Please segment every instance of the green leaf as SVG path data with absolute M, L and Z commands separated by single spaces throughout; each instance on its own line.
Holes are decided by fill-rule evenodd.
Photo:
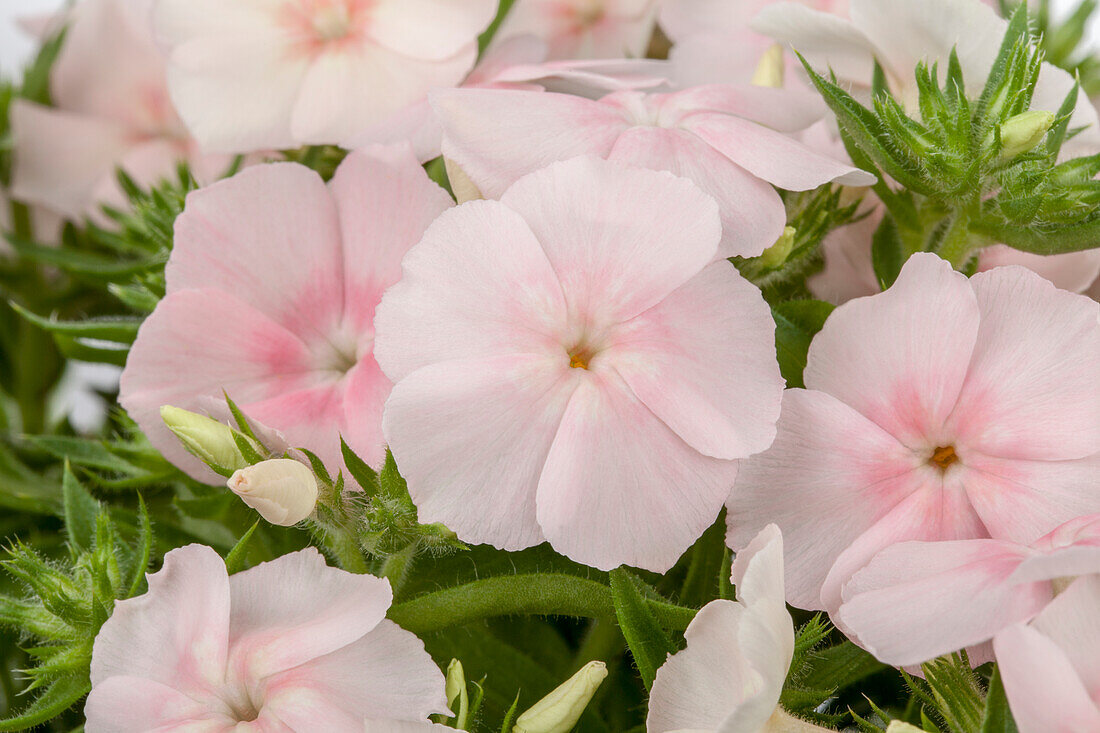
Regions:
M 985 700 L 977 677 L 971 669 L 965 654 L 958 653 L 948 656 L 942 657 L 921 665 L 926 681 L 935 700 L 935 708 L 947 723 L 951 730 L 966 733 L 980 730 L 984 716 Z
M 518 707 L 520 699 L 521 691 L 517 691 L 515 699 L 504 717 L 500 733 L 512 733 L 512 729 L 518 712 Z
M 1010 709 L 999 670 L 995 665 L 989 685 L 980 733 L 1019 733 Z
M 71 470 L 70 463 L 65 461 L 62 484 L 63 504 L 63 512 L 66 530 L 70 542 L 77 553 L 91 550 L 96 536 L 96 522 L 101 510 L 99 502 L 89 494 L 79 482 Z
M 821 329 L 834 308 L 830 303 L 814 300 L 794 300 L 775 304 L 771 309 L 776 323 L 776 343 L 778 360 L 782 375 L 786 381 L 788 387 L 804 387 L 803 372 L 806 366 L 808 350 L 813 338 Z
M 53 683 L 28 706 L 15 716 L 0 721 L 0 733 L 25 731 L 52 720 L 74 705 L 91 690 L 91 683 L 86 676 L 63 678 Z
M 11 307 L 24 318 L 30 322 L 51 333 L 83 338 L 92 338 L 128 344 L 132 344 L 143 319 L 122 317 L 88 319 L 84 321 L 58 321 L 41 317 L 24 308 L 17 303 L 10 302 Z
M 892 216 L 886 214 L 874 234 L 872 240 L 872 260 L 875 273 L 882 291 L 888 289 L 896 280 L 907 257 L 906 248 L 899 235 L 897 226 Z
M 653 613 L 639 587 L 640 582 L 628 569 L 618 568 L 610 572 L 611 593 L 617 620 L 625 638 L 646 689 L 651 689 L 658 668 L 663 665 L 668 656 L 676 650 L 666 632 Z
M 145 573 L 148 568 L 152 553 L 154 543 L 151 519 L 144 499 L 139 493 L 139 524 L 140 528 L 137 547 L 133 558 L 130 576 L 130 584 L 127 597 L 133 597 L 139 594 L 144 579 Z
M 225 561 L 227 568 L 227 572 L 231 575 L 245 568 L 245 561 L 249 543 L 260 524 L 258 519 L 238 541 L 227 555 Z
M 341 437 L 341 450 L 345 466 L 352 477 L 368 497 L 377 493 L 380 488 L 379 474 L 356 454 Z
M 99 441 L 65 436 L 55 436 L 38 435 L 25 437 L 27 441 L 61 459 L 66 460 L 75 465 L 83 466 L 135 476 L 148 474 L 145 470 L 117 456 L 103 443 Z
M 860 682 L 868 677 L 888 668 L 888 666 L 877 660 L 873 656 L 850 641 L 846 641 L 841 644 L 816 652 L 807 660 L 805 676 L 800 680 L 801 684 L 813 688 L 827 688 L 832 687 L 841 690 Z

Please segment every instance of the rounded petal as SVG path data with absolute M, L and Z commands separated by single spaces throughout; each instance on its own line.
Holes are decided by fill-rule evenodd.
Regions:
M 769 524 L 742 550 L 735 555 L 731 570 L 731 581 L 735 586 L 737 600 L 750 607 L 769 604 L 777 606 L 785 606 L 783 543 L 782 533 L 776 524 Z
M 1100 729 L 1100 709 L 1074 669 L 1064 650 L 1034 628 L 1020 624 L 1006 629 L 995 638 L 994 647 L 1000 672 L 1013 716 L 1021 733 L 1074 733 Z
M 130 147 L 125 130 L 115 122 L 64 112 L 17 99 L 10 104 L 10 119 L 13 153 L 12 185 L 10 195 L 17 200 L 45 206 L 70 219 L 80 220 L 93 202 L 93 194 L 101 179 L 109 173 Z
M 327 340 L 320 332 L 342 319 L 344 299 L 340 225 L 335 202 L 319 175 L 307 168 L 290 162 L 253 166 L 230 178 L 189 194 L 184 211 L 176 220 L 174 249 L 165 273 L 169 292 L 190 288 L 215 288 L 235 295 L 309 343 Z
M 558 161 L 586 154 L 607 157 L 619 135 L 631 125 L 619 109 L 580 97 L 544 92 L 492 89 L 439 90 L 429 97 L 444 130 L 443 154 L 461 167 L 488 198 L 499 198 L 512 183 L 523 176 Z
M 586 370 L 570 400 L 547 458 L 537 490 L 537 521 L 556 550 L 577 561 L 606 571 L 623 564 L 665 573 L 683 552 L 713 523 L 736 475 L 737 462 L 711 459 L 692 449 L 636 399 L 630 389 L 613 370 Z
M 442 213 L 453 206 L 453 201 L 443 189 L 429 179 L 407 145 L 395 145 L 389 147 L 375 146 L 350 154 L 338 168 L 329 186 L 337 206 L 342 244 L 347 314 L 360 328 L 372 330 L 375 307 L 386 289 L 401 279 L 401 260 L 412 246 L 419 242 L 429 225 Z
M 951 424 L 963 443 L 984 454 L 1006 458 L 1045 460 L 1079 459 L 1100 452 L 1100 383 L 1095 376 L 1100 373 L 1100 305 L 1088 298 L 1061 291 L 1037 275 L 1017 266 L 980 273 L 971 280 L 982 318 L 971 363 Z
M 496 0 L 382 0 L 371 7 L 366 32 L 376 42 L 402 55 L 413 59 L 442 60 L 455 54 L 475 41 L 477 37 L 494 19 L 497 9 Z
M 743 458 L 766 449 L 774 439 L 784 383 L 777 365 L 774 344 L 774 320 L 758 289 L 741 277 L 733 266 L 724 261 L 714 263 L 652 307 L 625 325 L 608 353 L 616 369 L 638 398 L 693 448 L 709 456 L 726 459 Z
M 382 124 L 411 104 L 422 101 L 432 88 L 454 86 L 460 83 L 476 61 L 477 43 L 470 42 L 453 55 L 438 61 L 415 59 L 372 44 L 323 52 L 313 61 L 301 82 L 299 96 L 293 105 L 290 117 L 290 132 L 296 142 L 308 144 L 332 144 L 352 138 L 376 125 Z
M 871 251 L 873 235 L 881 223 L 884 210 L 883 206 L 876 206 L 860 220 L 834 230 L 827 235 L 821 246 L 825 264 L 821 271 L 807 279 L 807 286 L 815 297 L 836 304 L 841 304 L 855 298 L 873 295 L 881 291 L 880 283 L 874 271 Z
M 977 455 L 966 458 L 967 470 L 960 476 L 969 500 L 993 536 L 1028 544 L 1073 518 L 1100 512 L 1100 453 L 1088 458 L 1072 461 L 1033 461 L 1000 459 Z
M 980 539 L 936 542 L 904 542 L 890 546 L 878 554 L 843 587 L 844 602 L 838 612 L 839 622 L 857 636 L 859 643 L 884 662 L 897 666 L 916 665 L 942 655 L 990 640 L 1005 627 L 1031 619 L 1053 597 L 1050 582 L 1016 583 L 1011 575 L 1029 553 L 1025 547 L 1012 543 Z
M 661 112 L 682 122 L 687 129 L 691 129 L 690 123 L 695 120 L 697 115 L 701 118 L 736 118 L 744 124 L 758 124 L 782 133 L 790 133 L 804 130 L 825 117 L 827 110 L 819 96 L 814 93 L 798 89 L 771 88 L 746 84 L 706 84 L 659 97 Z M 731 144 L 727 136 L 717 136 L 725 144 Z M 614 98 L 604 99 L 609 102 Z
M 850 21 L 837 15 L 815 10 L 795 2 L 775 2 L 767 5 L 752 19 L 751 26 L 753 30 L 791 47 L 800 53 L 819 71 L 831 69 L 842 79 L 861 81 L 869 87 L 872 78 L 875 58 L 884 56 L 866 35 Z
M 880 428 L 828 394 L 794 389 L 784 392 L 776 440 L 770 449 L 745 461 L 728 502 L 728 542 L 734 549 L 744 548 L 761 529 L 773 522 L 782 530 L 785 550 L 786 590 L 790 604 L 807 609 L 821 608 L 820 589 L 830 568 L 845 549 L 923 483 L 915 471 L 921 460 Z
M 722 232 L 715 202 L 691 182 L 660 172 L 638 170 L 587 156 L 554 164 L 519 180 L 501 197 L 500 202 L 521 215 L 540 244 L 560 283 L 570 315 L 582 319 L 589 333 L 629 320 L 657 304 L 712 262 Z
M 505 550 L 518 550 L 544 541 L 536 519 L 536 490 L 547 456 L 578 377 L 568 366 L 564 352 L 559 360 L 534 355 L 496 356 L 464 361 L 448 361 L 421 368 L 399 381 L 388 400 L 382 427 L 417 508 L 420 523 L 443 522 L 465 541 L 490 544 Z
M 286 671 L 339 650 L 361 639 L 383 620 L 392 598 L 388 581 L 369 575 L 359 575 L 329 566 L 317 550 L 309 548 L 261 564 L 232 576 L 229 580 L 232 603 L 229 630 L 230 654 L 230 675 L 242 680 L 259 680 L 271 674 Z
M 1087 575 L 1074 581 L 1047 606 L 1033 624 L 1035 628 L 1052 640 L 1064 651 L 1086 688 L 1094 692 L 1100 689 L 1100 631 L 1095 622 L 1100 609 L 1100 575 Z
M 84 706 L 87 733 L 147 733 L 151 731 L 186 731 L 190 733 L 225 733 L 232 730 L 233 721 L 232 712 L 214 695 L 201 702 L 176 689 L 143 677 L 119 675 L 102 680 L 93 687 Z
M 734 256 L 750 257 L 759 255 L 778 240 L 786 223 L 786 214 L 781 198 L 770 184 L 751 175 L 697 137 L 687 131 L 648 127 L 635 127 L 624 133 L 615 144 L 609 159 L 623 164 L 666 171 L 689 179 L 718 202 L 722 225 L 722 238 L 717 255 L 722 258 Z
M 196 480 L 220 484 L 222 480 L 184 449 L 159 418 L 163 404 L 201 412 L 205 398 L 222 398 L 225 391 L 247 411 L 249 404 L 315 386 L 318 378 L 311 370 L 311 355 L 301 340 L 260 312 L 233 297 L 217 290 L 185 290 L 166 296 L 142 325 L 127 358 L 127 365 L 121 377 L 119 401 L 158 450 Z M 291 426 L 273 425 L 282 431 Z
M 561 287 L 543 249 L 519 214 L 496 201 L 473 201 L 443 214 L 430 226 L 420 244 L 412 249 L 402 262 L 404 277 L 386 293 L 376 311 L 374 354 L 385 373 L 396 383 L 423 366 L 446 360 L 485 359 L 512 354 L 566 355 L 556 336 L 565 329 L 566 309 Z
M 428 715 L 447 711 L 443 675 L 424 649 L 423 641 L 388 620 L 383 621 L 357 641 L 334 652 L 272 677 L 266 682 L 265 705 L 295 731 L 325 730 L 335 733 L 363 733 L 364 719 L 381 718 L 399 721 L 426 721 Z
M 915 451 L 936 448 L 937 432 L 954 409 L 967 374 L 979 328 L 980 310 L 966 277 L 953 271 L 948 263 L 933 254 L 916 254 L 907 261 L 893 286 L 884 293 L 847 302 L 835 310 L 810 346 L 804 380 L 809 389 L 827 392 L 861 413 Z
M 200 545 L 189 545 L 167 552 L 161 571 L 147 575 L 149 590 L 143 595 L 117 602 L 112 615 L 103 625 L 94 642 L 90 673 L 93 687 L 116 675 L 134 676 L 164 685 L 188 695 L 202 695 L 221 684 L 224 676 L 230 630 L 230 585 L 224 563 L 213 549 Z
M 1100 275 L 1100 250 L 1095 249 L 1056 255 L 1040 255 L 1016 250 L 1004 245 L 995 245 L 982 249 L 979 254 L 979 270 L 984 271 L 1002 266 L 1017 265 L 1027 268 L 1053 283 L 1057 288 L 1073 292 L 1084 292 Z

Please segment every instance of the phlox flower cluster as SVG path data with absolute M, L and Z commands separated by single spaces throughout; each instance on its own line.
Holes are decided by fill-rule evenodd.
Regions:
M 214 492 L 219 509 L 173 528 L 144 593 L 112 595 L 91 651 L 86 731 L 378 732 L 475 730 L 481 695 L 508 710 L 512 681 L 495 651 L 543 632 L 537 655 L 568 649 L 543 700 L 517 698 L 507 718 L 517 733 L 565 733 L 580 724 L 604 677 L 620 675 L 601 695 L 646 690 L 645 731 L 774 733 L 828 729 L 787 709 L 798 632 L 788 605 L 827 616 L 842 636 L 886 664 L 910 669 L 963 649 L 974 666 L 993 661 L 1021 733 L 1100 731 L 1100 302 L 1086 294 L 1100 274 L 1100 247 L 1052 255 L 1020 252 L 985 236 L 957 268 L 933 251 L 905 252 L 892 278 L 882 277 L 881 229 L 900 184 L 870 171 L 790 51 L 867 103 L 876 77 L 916 119 L 925 111 L 912 69 L 922 62 L 958 65 L 976 97 L 995 66 L 1009 23 L 981 0 L 728 0 L 516 0 L 512 7 L 490 0 L 84 0 L 51 23 L 68 29 L 50 76 L 52 105 L 20 98 L 10 105 L 11 185 L 0 196 L 0 229 L 16 229 L 14 213 L 31 214 L 40 240 L 64 221 L 99 232 L 115 225 L 102 207 L 128 207 L 116 169 L 143 186 L 165 181 L 185 162 L 195 178 L 154 275 L 138 283 L 156 296 L 129 343 L 117 401 L 133 424 L 122 454 L 93 468 L 142 464 L 154 505 L 180 512 Z M 598 619 L 579 649 L 541 619 L 505 635 L 485 617 L 573 613 L 599 587 Z M 1100 155 L 1100 118 L 1081 92 L 1059 161 Z M 793 248 L 831 213 L 805 214 L 822 200 L 857 202 L 841 226 L 819 232 L 810 266 L 791 265 Z M 1053 112 L 1078 91 L 1069 72 L 1043 64 L 1031 107 Z M 810 306 L 823 315 L 793 358 L 785 308 Z M 526 583 L 512 608 L 483 599 L 505 564 Z M 490 670 L 469 686 L 459 665 L 440 671 L 451 644 Z M 69 528 L 73 553 L 98 551 L 114 526 L 100 518 L 87 542 Z M 65 463 L 65 520 L 72 523 L 76 475 Z M 602 664 L 625 640 L 638 668 Z M 433 575 L 440 546 L 470 557 Z M 233 549 L 238 515 L 263 518 Z M 425 597 L 473 572 L 461 594 Z M 517 679 L 536 662 L 512 649 Z M 668 41 L 668 59 L 645 58 Z

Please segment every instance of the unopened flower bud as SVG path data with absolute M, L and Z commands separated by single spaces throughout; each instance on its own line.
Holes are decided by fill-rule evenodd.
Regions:
M 473 200 L 479 200 L 485 198 L 463 169 L 450 159 L 444 158 L 445 169 L 453 192 L 456 198 L 457 203 L 461 204 Z
M 777 43 L 770 46 L 763 55 L 754 71 L 751 81 L 752 85 L 765 87 L 782 88 L 784 84 L 785 70 L 785 60 L 783 47 Z
M 187 450 L 205 463 L 233 471 L 246 467 L 249 463 L 242 454 L 235 441 L 233 430 L 226 425 L 209 417 L 169 405 L 161 406 L 160 414 L 165 424 L 176 436 Z M 263 449 L 252 441 L 246 438 L 260 454 L 264 454 Z
M 899 720 L 895 720 L 890 722 L 888 727 L 886 733 L 924 733 L 923 729 L 917 727 L 911 724 Z
M 1002 145 L 1000 157 L 1006 160 L 1027 152 L 1031 150 L 1040 143 L 1049 131 L 1055 119 L 1055 115 L 1051 112 L 1039 110 L 1032 110 L 1017 115 L 1009 119 L 1000 126 L 1000 134 Z
M 518 718 L 512 733 L 569 733 L 577 723 L 585 708 L 608 673 L 605 664 L 600 661 L 593 661 L 586 665 L 569 679 L 538 702 Z
M 293 459 L 272 459 L 238 470 L 228 479 L 227 486 L 249 506 L 256 510 L 264 519 L 273 524 L 283 526 L 291 526 L 309 517 L 313 512 L 318 496 L 318 484 L 313 472 L 305 465 Z
M 761 263 L 770 268 L 778 268 L 786 261 L 792 250 L 795 242 L 797 231 L 794 227 L 787 226 L 776 243 L 763 252 L 760 257 Z
M 458 659 L 452 659 L 447 670 L 445 688 L 445 692 L 448 705 L 454 714 L 459 729 L 464 729 L 467 721 L 469 706 L 468 694 L 463 665 Z

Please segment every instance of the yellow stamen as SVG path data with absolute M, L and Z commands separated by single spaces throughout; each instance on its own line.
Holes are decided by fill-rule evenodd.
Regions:
M 944 446 L 936 448 L 931 457 L 930 461 L 942 470 L 946 470 L 949 466 L 956 462 L 958 459 L 954 446 Z

